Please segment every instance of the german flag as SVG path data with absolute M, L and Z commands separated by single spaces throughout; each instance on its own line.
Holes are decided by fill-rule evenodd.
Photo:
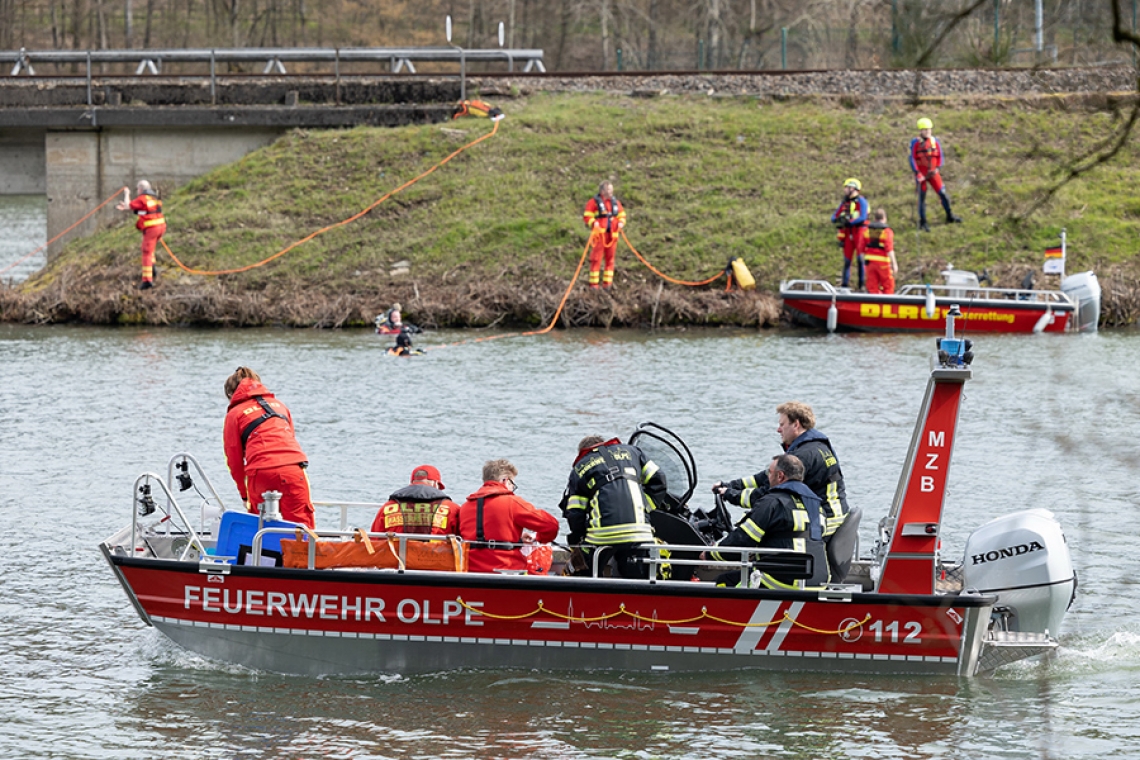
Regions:
M 1062 247 L 1050 247 L 1045 249 L 1045 259 L 1058 258 L 1064 258 L 1064 251 Z

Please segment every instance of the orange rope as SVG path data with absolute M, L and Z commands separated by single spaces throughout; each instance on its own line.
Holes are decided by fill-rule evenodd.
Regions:
M 684 281 L 673 278 L 663 273 L 657 269 L 644 258 L 629 241 L 622 229 L 619 233 L 622 239 L 639 260 L 649 268 L 653 272 L 664 279 L 670 282 L 681 285 L 690 286 L 703 286 L 711 283 L 725 275 L 724 269 L 714 276 L 702 281 Z
M 499 126 L 499 121 L 495 120 L 491 131 L 456 150 L 438 163 L 419 175 L 381 197 L 359 212 L 345 219 L 317 230 L 261 261 L 242 267 L 224 270 L 201 270 L 188 268 L 176 257 L 167 245 L 164 239 L 160 238 L 160 242 L 177 265 L 184 271 L 190 274 L 211 276 L 244 272 L 264 265 L 280 257 L 301 245 L 326 232 L 354 222 L 368 213 L 385 201 L 426 177 L 468 149 L 495 135 Z
M 116 191 L 105 200 L 67 228 L 40 246 L 11 264 L 0 270 L 0 274 L 3 274 L 47 247 L 68 233 L 80 224 L 88 219 L 106 205 L 119 196 L 120 193 L 129 188 L 123 187 Z
M 458 346 L 473 343 L 477 343 L 509 337 L 541 335 L 546 333 L 553 329 L 576 283 L 586 259 L 588 253 L 594 241 L 594 237 L 592 233 L 583 251 L 574 274 L 549 324 L 544 329 L 515 333 L 508 333 L 466 340 L 453 343 L 427 347 L 425 351 L 441 348 Z

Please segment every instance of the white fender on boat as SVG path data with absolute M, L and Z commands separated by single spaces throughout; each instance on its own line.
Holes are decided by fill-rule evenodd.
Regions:
M 1034 326 L 1033 331 L 1034 334 L 1042 333 L 1046 328 L 1054 322 L 1054 315 L 1051 309 L 1051 306 L 1047 306 L 1047 310 L 1037 321 Z
M 926 290 L 925 313 L 927 318 L 932 319 L 935 317 L 936 307 L 936 302 L 934 293 L 930 285 L 927 283 Z
M 834 296 L 828 309 L 827 316 L 827 328 L 828 332 L 834 332 L 837 327 L 838 313 Z

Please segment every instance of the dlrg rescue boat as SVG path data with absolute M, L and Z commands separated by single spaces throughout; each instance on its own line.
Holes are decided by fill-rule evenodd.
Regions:
M 1029 288 L 1001 288 L 981 286 L 975 273 L 951 268 L 942 272 L 945 282 L 939 285 L 904 285 L 895 295 L 858 293 L 821 280 L 792 280 L 781 283 L 780 294 L 785 306 L 801 320 L 811 325 L 826 326 L 828 330 L 897 331 L 940 331 L 952 306 L 959 306 L 965 329 L 970 332 L 1031 333 L 1096 332 L 1100 312 L 1100 288 L 1094 272 L 1079 273 L 1063 278 L 1060 290 L 1040 290 Z
M 348 510 L 367 507 L 369 520 L 379 504 L 340 504 L 341 530 L 302 535 L 296 526 L 276 520 L 272 492 L 262 517 L 220 509 L 222 501 L 193 458 L 183 453 L 171 459 L 166 478 L 147 472 L 135 482 L 131 523 L 101 544 L 102 552 L 141 619 L 192 652 L 251 668 L 298 674 L 411 673 L 467 668 L 607 669 L 661 671 L 760 669 L 974 676 L 1019 659 L 1051 651 L 1077 584 L 1061 527 L 1045 509 L 1031 509 L 995 519 L 971 533 L 961 562 L 942 557 L 940 537 L 947 479 L 964 385 L 971 376 L 972 346 L 952 333 L 958 310 L 951 307 L 897 489 L 869 556 L 854 559 L 860 511 L 854 510 L 828 546 L 834 581 L 822 590 L 775 590 L 752 587 L 757 570 L 811 575 L 813 556 L 788 550 L 738 549 L 738 558 L 718 564 L 700 560 L 700 552 L 732 527 L 722 505 L 707 512 L 687 507 L 696 484 L 696 465 L 683 441 L 649 422 L 630 438 L 668 473 L 670 497 L 652 516 L 660 543 L 648 546 L 652 581 L 607 577 L 597 562 L 590 577 L 550 575 L 483 574 L 465 572 L 465 544 L 456 538 L 349 531 Z M 198 480 L 207 487 L 196 515 L 180 499 Z M 701 582 L 728 570 L 741 572 L 738 588 Z

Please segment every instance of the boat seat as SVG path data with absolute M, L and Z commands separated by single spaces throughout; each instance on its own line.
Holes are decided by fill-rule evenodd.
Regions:
M 861 519 L 862 511 L 860 507 L 853 507 L 849 512 L 843 523 L 826 541 L 826 552 L 831 574 L 831 583 L 843 583 L 853 560 L 858 543 L 858 530 Z

